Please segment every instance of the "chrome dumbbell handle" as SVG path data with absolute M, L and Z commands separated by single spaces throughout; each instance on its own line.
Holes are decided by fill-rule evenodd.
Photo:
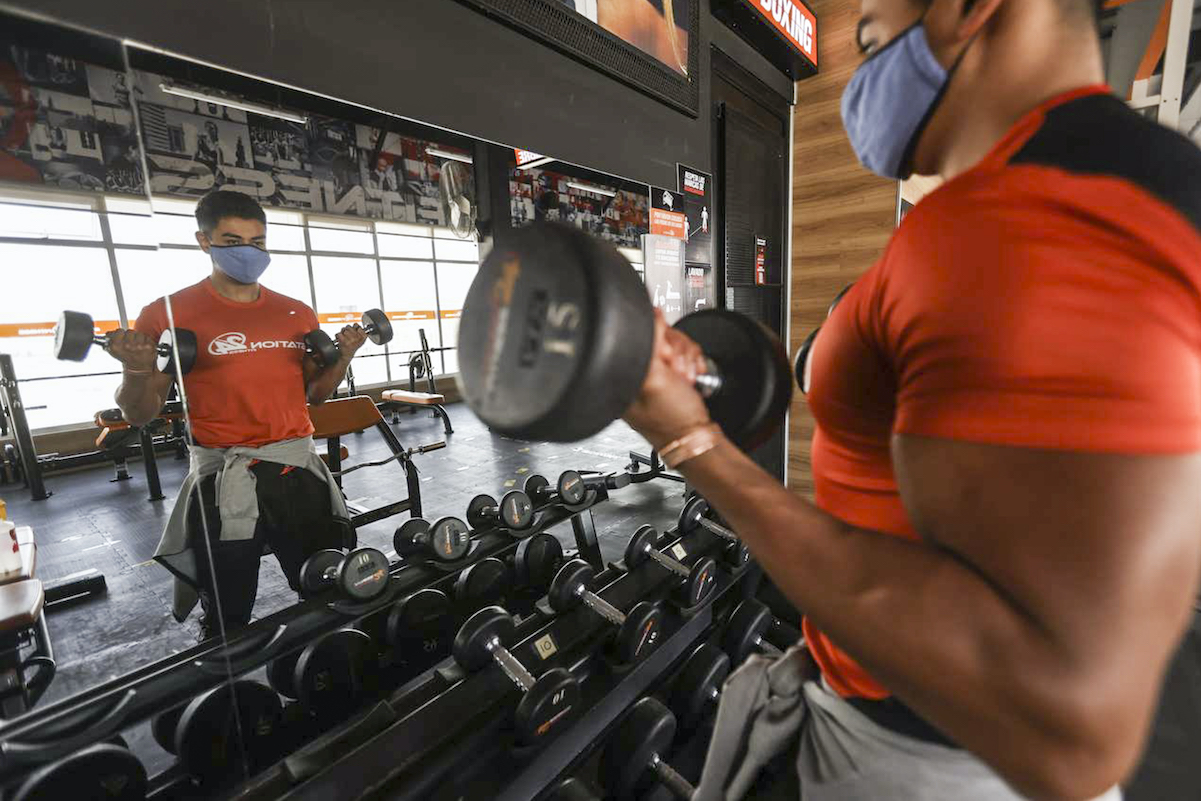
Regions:
M 652 755 L 649 767 L 656 775 L 660 782 L 672 792 L 675 796 L 683 801 L 690 801 L 696 789 L 680 774 L 670 765 L 661 759 L 657 753 Z
M 690 570 L 677 560 L 670 558 L 654 547 L 648 544 L 644 552 L 650 559 L 679 577 L 685 579 L 689 578 L 690 574 Z
M 492 638 L 485 647 L 493 659 L 505 674 L 524 692 L 529 692 L 535 684 L 535 679 L 523 665 L 500 642 L 499 638 Z
M 698 523 L 707 530 L 719 537 L 734 542 L 740 541 L 737 535 L 730 529 L 709 519 L 701 517 Z
M 627 618 L 625 614 L 596 594 L 588 590 L 584 585 L 580 584 L 573 593 L 582 600 L 583 604 L 603 618 L 614 625 L 621 626 L 625 623 Z

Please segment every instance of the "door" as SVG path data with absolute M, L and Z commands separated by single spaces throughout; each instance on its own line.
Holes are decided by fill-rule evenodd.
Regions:
M 759 320 L 785 340 L 785 284 L 788 275 L 787 264 L 786 208 L 788 189 L 789 106 L 787 101 L 718 50 L 714 49 L 712 95 L 715 132 L 714 162 L 720 221 L 715 249 L 718 263 L 719 304 Z M 783 424 L 772 439 L 751 454 L 754 461 L 783 480 L 785 429 Z

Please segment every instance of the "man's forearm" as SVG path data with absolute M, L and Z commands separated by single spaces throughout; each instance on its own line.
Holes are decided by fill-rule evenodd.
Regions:
M 160 412 L 165 401 L 155 384 L 154 375 L 134 374 L 126 372 L 115 394 L 115 401 L 127 422 L 135 426 L 142 426 L 154 419 Z
M 339 358 L 336 362 L 324 368 L 312 379 L 308 382 L 306 393 L 308 402 L 315 405 L 323 403 L 331 396 L 344 379 L 351 359 Z
M 1063 652 L 1041 625 L 972 568 L 946 550 L 924 543 L 851 527 L 791 493 L 725 440 L 711 452 L 685 463 L 681 472 L 731 524 L 784 594 L 891 691 L 965 747 L 982 757 L 1018 785 L 1039 768 L 1030 762 L 1065 753 L 1078 731 L 1065 699 L 1075 696 Z M 1036 796 L 1044 792 L 1039 786 L 1027 786 Z

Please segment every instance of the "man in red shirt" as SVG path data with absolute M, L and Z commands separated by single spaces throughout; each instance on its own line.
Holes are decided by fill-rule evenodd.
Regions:
M 112 333 L 110 353 L 123 363 L 123 379 L 115 397 L 128 422 L 142 426 L 159 414 L 173 381 L 172 375 L 155 370 L 158 335 L 172 325 L 195 332 L 199 347 L 195 367 L 184 377 L 183 388 L 192 439 L 192 467 L 156 557 L 177 576 L 176 617 L 185 619 L 197 593 L 202 606 L 201 639 L 216 633 L 218 618 L 227 630 L 249 623 L 256 595 L 260 556 L 269 546 L 294 589 L 301 563 L 317 549 L 344 547 L 352 538 L 340 496 L 313 448 L 308 405 L 324 402 L 344 378 L 350 359 L 367 338 L 359 326 L 347 326 L 336 336 L 341 358 L 323 367 L 305 352 L 304 335 L 318 327 L 318 319 L 308 305 L 263 287 L 258 280 L 268 264 L 265 213 L 255 200 L 240 192 L 216 190 L 197 203 L 198 243 L 213 259 L 212 273 L 202 281 L 143 308 L 133 328 Z
M 713 429 L 691 380 L 703 367 L 695 344 L 657 322 L 657 350 L 645 387 L 625 418 L 658 449 L 693 454 L 679 470 L 731 523 L 784 594 L 805 614 L 806 644 L 822 676 L 805 687 L 799 771 L 804 799 L 980 799 L 1113 797 L 1140 757 L 1167 663 L 1193 611 L 1201 562 L 1201 155 L 1189 140 L 1139 116 L 1107 92 L 1092 11 L 1084 0 L 862 0 L 859 43 L 866 56 L 843 96 L 843 119 L 860 160 L 885 177 L 940 173 L 948 181 L 909 212 L 878 263 L 857 281 L 823 326 L 811 355 L 815 503 L 796 497 Z

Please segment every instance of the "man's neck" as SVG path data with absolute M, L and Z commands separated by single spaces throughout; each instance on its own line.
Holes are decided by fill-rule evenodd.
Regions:
M 236 302 L 249 303 L 256 301 L 260 297 L 261 287 L 258 283 L 244 284 L 233 280 L 214 266 L 210 279 L 213 286 L 219 295 Z
M 968 48 L 923 138 L 915 162 L 926 173 L 937 173 L 947 180 L 972 168 L 988 154 L 1019 119 L 1045 101 L 1075 88 L 1105 82 L 1099 44 L 1090 32 L 1076 36 L 1048 35 L 1048 31 L 1066 30 L 1054 4 L 1032 0 L 1012 0 L 998 8 L 997 19 Z

